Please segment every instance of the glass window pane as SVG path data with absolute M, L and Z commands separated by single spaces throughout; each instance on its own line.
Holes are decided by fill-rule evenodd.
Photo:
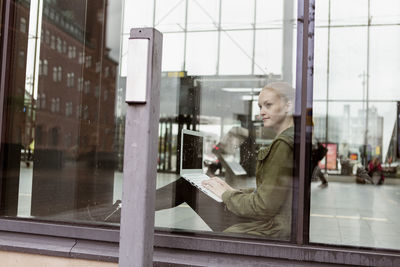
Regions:
M 371 0 L 370 2 L 371 22 L 373 24 L 394 23 L 398 23 L 400 19 L 399 14 L 400 16 L 400 2 L 395 0 Z
M 211 26 L 210 21 L 218 18 L 218 0 L 208 7 L 205 1 L 188 1 L 189 14 L 196 12 L 198 17 L 188 18 L 188 33 L 182 33 L 182 45 L 164 45 L 163 76 L 161 84 L 158 167 L 156 201 L 155 225 L 165 230 L 174 229 L 189 231 L 224 232 L 228 235 L 241 235 L 289 241 L 291 232 L 293 151 L 290 147 L 294 140 L 283 143 L 280 152 L 274 152 L 276 141 L 276 124 L 265 119 L 265 126 L 261 119 L 258 97 L 262 88 L 272 81 L 283 82 L 288 80 L 287 92 L 293 92 L 291 81 L 295 81 L 294 65 L 296 37 L 294 24 L 295 4 L 286 5 L 288 27 L 283 28 L 283 2 L 260 1 L 260 26 L 269 29 L 251 30 L 254 19 L 254 1 L 222 1 L 222 30 Z M 194 172 L 198 175 L 216 176 L 241 192 L 229 190 L 223 197 L 225 204 L 218 202 L 187 181 L 183 176 Z M 270 99 L 275 91 L 263 90 L 260 104 L 266 106 L 268 101 L 276 102 L 287 98 Z M 284 115 L 286 134 L 292 134 L 290 101 L 287 116 Z M 279 160 L 277 173 L 268 173 L 267 162 Z M 185 60 L 179 69 L 167 67 L 179 61 L 185 54 Z M 187 136 L 186 130 L 194 130 L 194 136 Z M 164 38 L 168 42 L 171 34 L 164 32 Z M 285 154 L 285 160 L 277 159 Z M 274 14 L 271 20 L 267 14 Z M 266 92 L 272 93 L 265 97 Z
M 163 53 L 162 57 L 162 71 L 178 71 L 182 70 L 183 66 L 183 58 L 184 42 L 183 38 L 184 38 L 183 34 L 179 33 L 172 33 L 174 34 L 169 33 L 163 35 L 163 51 L 170 51 L 170 53 Z
M 35 219 L 39 220 L 107 224 L 119 223 L 119 217 L 111 214 L 118 211 L 118 205 L 114 205 L 121 195 L 120 176 L 116 159 L 117 151 L 116 139 L 118 127 L 115 118 L 116 79 L 118 72 L 119 41 L 120 23 L 106 18 L 121 19 L 121 4 L 117 1 L 108 1 L 108 6 L 102 1 L 91 2 L 90 6 L 64 1 L 45 1 L 39 7 L 34 1 L 30 7 L 27 1 L 16 1 L 15 6 L 16 15 L 13 26 L 18 33 L 12 41 L 15 55 L 12 59 L 9 74 L 12 78 L 7 97 L 13 100 L 6 103 L 7 132 L 3 141 L 5 157 L 9 159 L 3 170 L 3 184 L 6 195 L 2 200 L 1 216 Z M 97 70 L 94 62 L 100 62 L 99 70 L 109 69 L 108 76 Z M 103 24 L 110 21 L 113 29 Z M 45 33 L 44 40 L 40 43 L 41 33 Z M 102 96 L 107 92 L 107 98 Z
M 218 28 L 219 20 L 219 1 L 211 0 L 198 0 L 194 1 L 188 1 L 188 17 L 187 15 L 188 30 L 214 30 Z
M 364 27 L 347 27 L 342 28 L 331 28 L 330 56 L 329 61 L 330 66 L 329 87 L 329 97 L 333 99 L 362 99 L 366 97 L 366 68 L 367 43 L 367 29 Z
M 328 87 L 327 83 L 328 69 L 328 59 L 327 61 L 328 53 L 328 37 L 327 39 L 328 31 L 326 28 L 315 28 L 315 35 L 314 54 L 314 58 L 319 59 L 314 61 L 314 75 L 319 79 L 314 79 L 313 88 L 313 93 L 314 99 L 326 99 L 327 91 Z M 315 112 L 315 106 L 314 109 Z
M 400 235 L 397 229 L 399 217 L 396 211 L 397 204 L 399 151 L 398 146 L 398 120 L 400 111 L 398 83 L 399 57 L 397 50 L 399 43 L 398 33 L 399 29 L 397 25 L 390 25 L 396 18 L 395 4 L 390 1 L 371 1 L 372 23 L 382 23 L 378 26 L 353 26 L 358 22 L 362 22 L 368 1 L 354 1 L 358 8 L 339 8 L 343 1 L 331 1 L 332 11 L 336 21 L 332 21 L 335 26 L 316 29 L 315 35 L 313 125 L 313 137 L 310 178 L 311 182 L 310 243 L 318 243 L 362 247 L 392 249 L 400 249 L 398 242 Z M 325 154 L 318 141 L 328 149 Z M 340 20 L 344 21 L 338 28 Z
M 217 61 L 217 45 L 218 37 L 216 32 L 194 33 L 188 33 L 187 40 L 186 64 L 186 68 L 189 75 L 212 75 L 216 73 Z
M 185 3 L 187 1 L 177 0 L 165 0 L 156 2 L 155 13 L 155 26 L 158 30 L 163 31 L 180 31 L 185 28 L 185 8 L 186 10 Z
M 252 66 L 252 49 L 253 31 L 224 31 L 221 35 L 220 61 L 219 70 L 220 74 L 250 74 Z M 232 57 L 233 54 L 236 57 Z
M 222 15 L 221 22 L 222 28 L 227 29 L 251 28 L 254 23 L 254 1 L 240 0 L 233 0 L 229 1 L 222 1 Z
M 329 5 L 331 1 L 329 0 L 321 0 L 316 4 L 315 21 L 315 27 L 317 28 L 319 27 L 328 25 L 329 17 Z
M 333 0 L 335 1 L 330 1 L 331 25 L 343 25 L 341 26 L 350 25 L 358 25 L 362 24 L 366 25 L 368 22 L 368 1 L 362 0 L 355 0 L 351 1 L 341 0 Z
M 257 30 L 256 33 L 255 56 L 254 63 L 254 74 L 267 74 L 282 75 L 282 60 L 283 53 L 282 34 L 282 30 L 278 29 L 276 30 Z
M 283 12 L 284 4 L 285 3 L 289 2 L 290 1 L 276 0 L 259 0 L 255 2 L 257 6 L 256 13 L 256 21 L 257 27 L 271 27 L 275 26 L 278 27 L 282 27 Z
M 400 43 L 400 39 L 399 35 L 400 31 L 400 26 L 387 26 L 383 27 L 371 27 L 371 41 L 370 45 L 371 49 L 370 58 L 369 92 L 370 100 L 387 100 L 400 99 L 400 91 L 397 86 L 400 82 L 400 78 L 397 72 L 400 67 L 400 53 L 398 49 Z

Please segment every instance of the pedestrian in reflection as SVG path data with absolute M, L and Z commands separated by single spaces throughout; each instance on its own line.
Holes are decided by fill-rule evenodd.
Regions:
M 258 100 L 263 126 L 271 129 L 276 133 L 276 137 L 270 145 L 259 150 L 257 158 L 256 175 L 256 188 L 243 190 L 234 188 L 218 177 L 213 177 L 203 182 L 204 186 L 222 199 L 224 203 L 218 203 L 197 189 L 182 178 L 156 191 L 156 210 L 167 208 L 186 202 L 208 225 L 214 231 L 221 231 L 240 234 L 253 234 L 281 240 L 290 240 L 291 230 L 293 167 L 293 155 L 294 137 L 293 116 L 294 90 L 288 83 L 278 82 L 266 85 L 260 93 Z
M 324 174 L 318 165 L 321 160 L 325 157 L 327 153 L 327 149 L 323 144 L 318 141 L 313 132 L 312 137 L 312 143 L 311 160 L 312 180 L 318 179 L 318 177 L 321 181 L 321 184 L 318 186 L 321 188 L 325 188 L 328 186 L 328 182 Z M 314 123 L 313 126 L 314 128 Z
M 340 158 L 340 163 L 342 167 L 342 169 L 344 168 L 352 170 L 352 175 L 355 176 L 356 183 L 362 184 L 369 183 L 374 184 L 374 183 L 371 177 L 365 167 L 358 161 L 350 159 L 344 155 L 340 155 L 339 160 Z M 347 172 L 348 171 L 344 172 L 347 173 Z
M 382 167 L 380 161 L 377 157 L 375 157 L 369 162 L 368 167 L 368 173 L 370 177 L 375 177 L 373 176 L 378 175 L 379 177 L 378 185 L 382 185 L 384 182 L 385 177 L 384 176 L 382 171 Z

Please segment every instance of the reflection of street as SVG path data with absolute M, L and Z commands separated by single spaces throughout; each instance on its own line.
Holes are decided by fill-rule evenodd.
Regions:
M 329 187 L 324 189 L 318 188 L 318 182 L 312 183 L 311 188 L 311 198 L 310 241 L 314 243 L 322 243 L 342 245 L 400 249 L 400 232 L 398 228 L 400 217 L 396 212 L 400 206 L 400 181 L 390 178 L 384 186 L 362 185 L 356 184 L 353 177 L 329 175 Z M 185 203 L 177 207 L 156 212 L 155 221 L 155 227 L 173 228 L 191 231 L 212 231 L 192 209 Z M 176 179 L 173 175 L 166 176 L 162 174 L 158 174 L 158 187 Z M 239 187 L 251 186 L 251 179 L 247 178 L 237 181 Z
M 317 183 L 311 184 L 311 207 L 310 230 L 310 242 L 316 243 L 337 244 L 355 246 L 387 248 L 400 249 L 400 231 L 397 227 L 400 222 L 400 217 L 396 211 L 400 208 L 400 181 L 393 179 L 388 179 L 387 184 L 383 186 L 365 185 L 359 185 L 354 183 L 354 178 L 349 176 L 330 176 L 329 187 L 322 190 L 317 187 Z
M 379 186 L 356 184 L 352 176 L 341 176 L 329 175 L 329 187 L 322 189 L 318 188 L 318 182 L 312 182 L 311 188 L 310 242 L 356 246 L 400 249 L 400 230 L 398 226 L 400 222 L 400 215 L 396 212 L 400 207 L 400 180 L 388 178 L 385 185 Z M 155 226 L 160 227 L 182 229 L 192 231 L 210 231 L 210 229 L 192 209 L 185 203 L 177 207 L 155 212 Z M 30 213 L 32 178 L 32 170 L 21 163 L 21 170 L 19 194 L 18 217 L 29 217 Z M 113 203 L 122 197 L 122 180 L 123 174 L 115 171 L 114 179 Z M 177 179 L 176 174 L 158 173 L 157 182 L 157 189 Z M 235 186 L 241 188 L 254 186 L 253 178 L 245 178 L 236 180 Z

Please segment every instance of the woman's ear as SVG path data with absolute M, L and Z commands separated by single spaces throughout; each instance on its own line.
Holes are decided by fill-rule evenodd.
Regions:
M 293 110 L 294 106 L 293 108 L 293 103 L 292 101 L 288 101 L 286 104 L 286 113 L 287 113 L 293 114 Z

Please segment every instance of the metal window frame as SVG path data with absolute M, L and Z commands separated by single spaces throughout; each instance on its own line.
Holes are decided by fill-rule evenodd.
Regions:
M 368 249 L 347 248 L 343 246 L 315 245 L 308 245 L 308 222 L 309 194 L 305 191 L 307 166 L 305 160 L 307 153 L 308 136 L 310 131 L 307 127 L 307 119 L 311 117 L 312 103 L 313 54 L 313 21 L 315 0 L 298 0 L 297 50 L 296 81 L 296 106 L 297 124 L 296 133 L 297 147 L 295 175 L 298 179 L 297 191 L 298 197 L 295 211 L 297 215 L 295 238 L 295 243 L 282 243 L 265 240 L 233 237 L 220 235 L 187 233 L 169 233 L 156 230 L 154 236 L 154 258 L 159 262 L 167 262 L 171 260 L 167 253 L 183 255 L 194 252 L 223 257 L 230 255 L 239 257 L 236 263 L 240 264 L 241 258 L 245 263 L 248 257 L 266 258 L 275 260 L 284 258 L 288 260 L 321 263 L 359 265 L 376 265 L 395 266 L 400 264 L 400 254 L 396 251 L 392 251 L 372 248 Z M 118 227 L 110 227 L 90 225 L 84 225 L 6 218 L 0 218 L 0 250 L 36 253 L 47 255 L 95 259 L 116 262 L 120 232 Z M 2 19 L 6 22 L 3 27 L 2 52 L 2 60 L 0 67 L 0 124 L 3 125 L 3 108 L 5 87 L 7 82 L 7 72 L 6 67 L 9 50 L 10 12 L 11 0 L 5 0 Z M 47 244 L 66 247 L 63 253 Z M 102 248 L 106 248 L 110 255 L 107 259 Z M 8 242 L 2 243 L 4 235 L 9 237 Z M 37 244 L 37 240 L 42 240 L 45 245 Z M 3 130 L 0 126 L 0 136 Z

